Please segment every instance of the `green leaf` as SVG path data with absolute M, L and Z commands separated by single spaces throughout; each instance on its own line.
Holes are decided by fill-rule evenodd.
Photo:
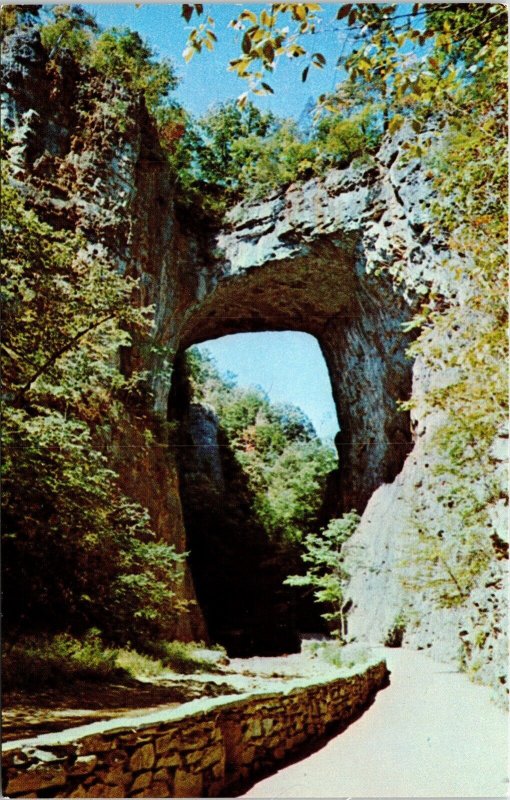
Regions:
M 318 65 L 324 66 L 326 63 L 326 59 L 322 54 L 317 52 L 318 53 L 313 53 L 311 57 L 313 59 L 317 62 L 317 66 Z
M 245 9 L 240 15 L 240 19 L 246 19 L 250 20 L 255 26 L 257 23 L 257 17 L 255 13 L 249 10 Z
M 402 126 L 404 121 L 404 117 L 400 114 L 396 114 L 390 121 L 388 127 L 388 132 L 392 135 L 398 131 Z

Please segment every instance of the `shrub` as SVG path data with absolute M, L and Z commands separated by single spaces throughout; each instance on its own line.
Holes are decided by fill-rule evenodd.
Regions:
M 91 628 L 82 640 L 65 633 L 60 633 L 52 637 L 37 635 L 24 637 L 11 646 L 5 643 L 2 659 L 3 690 L 23 689 L 34 690 L 80 680 L 103 681 L 124 676 L 125 672 L 117 663 L 117 651 L 105 647 L 97 630 Z
M 328 642 L 324 643 L 318 643 L 314 650 L 316 656 L 327 663 L 337 668 L 350 669 L 365 664 L 369 661 L 370 655 L 368 649 L 349 645 L 345 646 L 338 642 Z

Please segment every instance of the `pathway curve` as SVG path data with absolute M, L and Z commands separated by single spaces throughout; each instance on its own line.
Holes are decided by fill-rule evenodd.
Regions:
M 508 755 L 508 727 L 506 714 L 489 701 L 490 689 L 472 684 L 452 666 L 436 663 L 419 651 L 381 650 L 386 657 L 391 674 L 391 686 L 377 694 L 375 702 L 362 717 L 316 752 L 301 761 L 284 768 L 272 776 L 257 783 L 243 796 L 259 798 L 308 798 L 459 797 L 507 797 L 509 785 L 507 777 Z

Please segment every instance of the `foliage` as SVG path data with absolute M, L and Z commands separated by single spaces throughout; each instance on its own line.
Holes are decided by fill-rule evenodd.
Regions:
M 135 679 L 142 677 L 152 678 L 160 676 L 164 670 L 162 662 L 158 659 L 148 656 L 130 648 L 122 648 L 117 652 L 116 664 L 118 668 L 123 670 Z
M 318 124 L 317 140 L 318 158 L 322 168 L 333 166 L 344 166 L 355 158 L 363 157 L 375 151 L 380 141 L 381 133 L 378 123 L 376 109 L 370 105 L 366 105 L 362 110 L 348 114 L 339 112 L 323 115 Z
M 63 4 L 52 6 L 50 18 L 40 29 L 42 43 L 48 53 L 49 61 L 59 61 L 66 52 L 78 61 L 82 61 L 90 54 L 94 38 L 94 34 L 98 29 L 93 17 L 84 11 L 82 7 Z
M 177 178 L 184 194 L 191 199 L 200 198 L 201 204 L 216 215 L 224 213 L 232 200 L 256 199 L 310 176 L 324 173 L 329 167 L 348 164 L 355 158 L 373 153 L 380 138 L 373 111 L 369 108 L 354 114 L 340 112 L 331 114 L 319 123 L 316 136 L 306 137 L 293 120 L 277 119 L 273 115 L 262 113 L 249 101 L 241 108 L 234 101 L 218 106 L 197 122 L 176 112 L 167 113 L 167 124 L 159 129 L 173 137 L 176 130 L 180 131 L 178 142 L 167 148 L 170 162 L 176 171 Z
M 36 5 L 31 5 L 5 4 L 0 7 L 0 42 L 3 42 L 4 38 L 16 29 L 22 29 L 31 27 L 35 25 L 39 14 L 40 6 Z
M 439 526 L 427 518 L 425 509 L 416 509 L 413 524 L 419 535 L 419 549 L 425 581 L 441 605 L 463 602 L 493 557 L 497 532 L 492 532 L 489 513 L 492 505 L 501 498 L 504 485 L 492 448 L 496 436 L 505 434 L 507 419 L 507 311 L 505 286 L 507 255 L 507 140 L 505 40 L 506 32 L 499 6 L 460 6 L 456 15 L 444 8 L 431 18 L 452 36 L 448 57 L 465 80 L 444 97 L 443 113 L 448 125 L 441 147 L 433 148 L 430 166 L 434 173 L 438 199 L 434 211 L 436 229 L 447 239 L 451 257 L 445 267 L 450 285 L 445 293 L 434 286 L 415 323 L 422 329 L 409 354 L 422 360 L 433 379 L 425 400 L 427 413 L 441 414 L 442 421 L 435 435 L 435 463 L 432 480 L 441 487 L 438 493 L 445 517 Z M 444 535 L 446 530 L 458 531 L 455 537 Z
M 111 641 L 139 640 L 147 633 L 164 635 L 177 610 L 173 590 L 181 559 L 170 546 L 154 542 L 146 510 L 127 499 L 117 486 L 117 477 L 109 468 L 94 439 L 99 425 L 117 420 L 121 400 L 128 401 L 141 376 L 124 377 L 119 368 L 118 349 L 130 343 L 129 330 L 147 332 L 152 310 L 135 308 L 130 299 L 137 283 L 119 275 L 109 264 L 89 256 L 80 237 L 67 231 L 56 231 L 38 218 L 6 180 L 3 187 L 3 285 L 2 289 L 4 374 L 3 435 L 4 580 L 6 636 L 14 638 L 18 629 L 71 628 L 76 632 L 97 625 Z
M 331 520 L 328 526 L 319 534 L 309 534 L 303 539 L 304 551 L 301 557 L 304 563 L 310 566 L 305 574 L 289 576 L 286 580 L 287 585 L 302 587 L 313 587 L 314 597 L 318 603 L 325 604 L 332 609 L 322 614 L 324 619 L 337 625 L 332 632 L 343 642 L 346 634 L 343 587 L 350 576 L 344 565 L 345 556 L 342 552 L 343 545 L 356 531 L 361 517 L 354 511 L 343 514 L 341 518 Z
M 146 644 L 146 649 L 159 659 L 164 666 L 174 672 L 182 674 L 188 674 L 200 672 L 213 672 L 218 671 L 217 659 L 211 659 L 204 650 L 205 646 L 201 643 L 192 642 L 170 641 L 159 641 Z M 225 653 L 225 651 L 221 648 L 216 647 L 215 651 Z
M 369 663 L 372 657 L 369 650 L 355 645 L 344 645 L 338 642 L 315 642 L 310 649 L 313 654 L 330 665 L 339 669 L 350 670 L 359 666 Z
M 91 628 L 84 636 L 79 639 L 63 632 L 52 637 L 40 635 L 25 636 L 9 647 L 5 646 L 2 653 L 2 682 L 4 691 L 19 689 L 32 690 L 48 687 L 57 687 L 80 680 L 97 681 L 116 679 L 126 674 L 119 664 L 117 651 L 105 647 L 97 631 Z
M 107 262 L 87 256 L 84 239 L 67 231 L 56 231 L 25 206 L 18 192 L 4 179 L 2 226 L 4 244 L 2 256 L 3 279 L 2 298 L 4 304 L 3 318 L 4 387 L 13 403 L 18 406 L 26 402 L 68 413 L 73 411 L 90 420 L 100 418 L 110 393 L 126 382 L 116 364 L 118 347 L 129 345 L 130 337 L 126 329 L 146 331 L 150 323 L 151 309 L 136 309 L 130 301 L 137 282 L 121 276 Z
M 137 32 L 124 28 L 113 28 L 101 31 L 94 18 L 78 5 L 52 5 L 45 13 L 39 25 L 41 40 L 48 54 L 49 64 L 61 69 L 64 60 L 70 58 L 84 70 L 90 73 L 96 72 L 108 78 L 114 79 L 134 92 L 143 94 L 149 112 L 154 115 L 166 104 L 169 93 L 177 87 L 177 79 L 172 64 L 167 60 L 157 60 L 152 49 Z
M 274 128 L 275 122 L 273 115 L 260 112 L 252 103 L 246 104 L 242 109 L 234 102 L 229 102 L 215 108 L 200 120 L 200 127 L 203 143 L 203 147 L 196 152 L 201 179 L 208 183 L 215 183 L 226 188 L 237 188 L 237 174 L 244 164 L 236 150 L 237 145 L 250 137 L 263 140 Z
M 304 48 L 297 39 L 304 34 L 316 33 L 317 26 L 317 14 L 321 9 L 320 4 L 278 4 L 260 10 L 245 9 L 229 23 L 234 30 L 242 33 L 241 42 L 242 56 L 231 60 L 229 69 L 248 82 L 251 91 L 256 95 L 273 94 L 271 86 L 263 80 L 266 72 L 272 72 L 278 59 L 284 56 L 296 59 L 307 55 Z M 212 30 L 215 21 L 209 16 L 206 22 L 191 30 L 184 54 L 185 59 L 189 60 L 205 46 L 212 49 L 216 37 Z M 322 69 L 327 61 L 321 53 L 312 53 L 302 73 L 302 79 L 306 80 L 310 66 Z M 202 5 L 183 5 L 183 15 L 187 22 L 191 20 L 193 13 L 200 17 L 203 12 Z M 241 106 L 247 102 L 248 92 L 239 97 Z
M 193 349 L 186 354 L 196 397 L 210 403 L 216 410 L 221 428 L 233 450 L 254 494 L 253 513 L 268 535 L 276 542 L 295 544 L 301 540 L 304 534 L 316 528 L 324 495 L 326 476 L 336 467 L 336 459 L 331 449 L 323 445 L 317 438 L 311 422 L 300 409 L 289 404 L 272 404 L 262 390 L 254 388 L 245 389 L 236 387 L 233 378 L 219 374 L 210 356 Z
M 153 51 L 142 39 L 138 33 L 125 28 L 113 28 L 100 34 L 94 44 L 90 62 L 91 67 L 106 76 L 119 80 L 136 92 L 143 92 L 148 110 L 154 114 L 171 91 L 177 87 L 177 79 L 169 61 L 155 61 Z

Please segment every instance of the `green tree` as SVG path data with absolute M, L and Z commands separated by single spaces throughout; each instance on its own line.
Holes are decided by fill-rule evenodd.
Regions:
M 289 576 L 285 581 L 287 585 L 299 587 L 311 587 L 314 591 L 314 598 L 321 605 L 325 604 L 330 609 L 322 614 L 323 618 L 334 625 L 333 633 L 341 642 L 345 641 L 347 630 L 344 606 L 345 602 L 343 590 L 350 576 L 344 565 L 345 556 L 342 551 L 344 543 L 356 532 L 361 517 L 353 510 L 339 518 L 332 520 L 320 534 L 308 534 L 303 541 L 304 551 L 301 556 L 304 563 L 309 566 L 305 574 Z
M 145 633 L 164 635 L 178 610 L 174 589 L 182 560 L 169 545 L 154 542 L 147 511 L 124 496 L 98 447 L 102 428 L 116 423 L 121 410 L 144 375 L 124 376 L 119 367 L 118 348 L 130 345 L 130 331 L 147 336 L 152 318 L 151 308 L 139 309 L 131 302 L 138 283 L 119 275 L 112 265 L 89 255 L 82 237 L 67 231 L 56 231 L 28 208 L 5 174 L 2 192 L 2 285 L 4 389 L 2 415 L 3 473 L 3 571 L 5 638 L 13 638 L 19 630 L 73 629 L 79 632 L 96 625 L 113 641 L 142 640 Z
M 125 28 L 112 28 L 101 33 L 95 41 L 90 60 L 90 66 L 102 74 L 120 81 L 136 92 L 142 92 L 149 112 L 155 114 L 173 89 L 177 87 L 177 79 L 171 63 L 166 60 L 159 61 L 155 60 L 153 51 L 143 40 L 138 33 Z
M 98 30 L 94 17 L 89 14 L 79 5 L 74 6 L 64 4 L 51 7 L 47 18 L 40 26 L 41 41 L 47 51 L 50 62 L 58 62 L 64 53 L 68 53 L 79 62 L 83 62 L 90 54 L 95 35 Z
M 201 179 L 208 183 L 214 183 L 229 189 L 238 189 L 238 173 L 243 163 L 235 149 L 236 143 L 249 137 L 265 137 L 274 127 L 274 117 L 270 114 L 261 113 L 251 102 L 242 109 L 234 102 L 228 102 L 214 109 L 201 119 L 199 124 L 203 143 L 196 155 Z
M 231 376 L 222 377 L 209 354 L 202 354 L 195 348 L 187 353 L 188 368 L 192 376 L 194 398 L 211 404 L 217 412 L 220 425 L 248 482 L 249 488 L 253 495 L 252 512 L 275 547 L 279 542 L 284 548 L 295 548 L 307 533 L 317 529 L 328 474 L 336 467 L 336 458 L 333 450 L 320 442 L 310 421 L 300 409 L 290 404 L 272 404 L 262 389 L 237 387 Z

